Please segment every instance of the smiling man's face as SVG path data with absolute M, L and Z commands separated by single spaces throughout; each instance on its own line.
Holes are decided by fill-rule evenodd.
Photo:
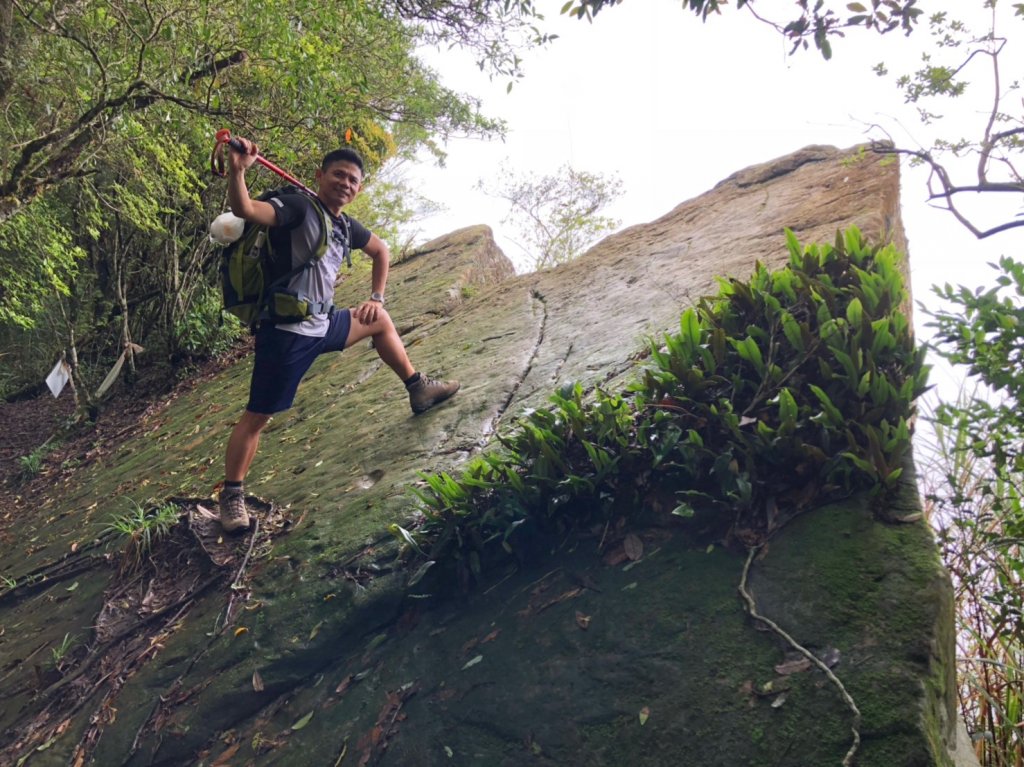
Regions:
M 318 195 L 323 202 L 336 215 L 342 207 L 352 202 L 360 191 L 362 180 L 362 172 L 356 164 L 343 160 L 339 160 L 328 165 L 326 169 L 318 169 L 316 173 L 316 179 L 318 186 Z

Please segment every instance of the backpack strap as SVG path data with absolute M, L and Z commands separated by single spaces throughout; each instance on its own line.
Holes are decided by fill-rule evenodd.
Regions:
M 306 261 L 267 285 L 264 291 L 264 305 L 277 289 L 285 287 L 293 277 L 314 266 L 325 254 L 329 246 L 331 235 L 333 231 L 334 219 L 317 197 L 311 197 L 311 201 L 314 208 L 320 215 L 321 223 L 320 236 L 314 248 L 311 256 Z M 302 297 L 307 303 L 310 314 L 330 314 L 334 308 L 333 300 L 314 302 Z M 350 246 L 350 227 L 346 218 L 343 213 L 340 219 L 344 225 L 346 241 L 344 248 L 344 258 L 351 268 Z M 264 307 L 259 316 L 261 320 L 270 319 L 270 311 Z
M 343 211 L 338 219 L 343 226 L 345 240 L 343 252 L 345 262 L 348 268 L 352 269 L 351 246 L 351 226 L 349 217 Z

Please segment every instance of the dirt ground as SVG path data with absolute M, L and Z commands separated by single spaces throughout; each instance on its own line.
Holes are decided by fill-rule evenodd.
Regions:
M 11 402 L 0 401 L 0 536 L 27 498 L 37 498 L 56 484 L 55 480 L 89 464 L 137 432 L 150 417 L 161 410 L 171 401 L 250 353 L 251 341 L 244 341 L 226 354 L 204 363 L 169 389 L 162 383 L 167 376 L 143 376 L 135 388 L 118 387 L 115 394 L 103 402 L 98 418 L 92 423 L 71 425 L 76 411 L 70 390 L 66 388 L 58 399 L 47 392 L 34 398 Z M 52 450 L 47 448 L 38 473 L 26 472 L 22 458 L 30 455 L 52 439 Z

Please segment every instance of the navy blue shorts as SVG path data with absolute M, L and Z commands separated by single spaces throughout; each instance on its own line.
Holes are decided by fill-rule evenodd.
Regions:
M 249 399 L 246 409 L 259 414 L 272 414 L 286 410 L 291 407 L 300 381 L 319 354 L 344 350 L 351 324 L 351 315 L 349 309 L 337 309 L 331 314 L 328 331 L 324 337 L 310 337 L 278 329 L 272 325 L 261 325 L 256 333 L 254 366 L 251 379 Z

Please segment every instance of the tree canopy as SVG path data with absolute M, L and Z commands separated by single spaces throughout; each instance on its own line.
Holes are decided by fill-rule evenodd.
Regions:
M 264 154 L 299 177 L 309 179 L 323 154 L 346 141 L 365 156 L 370 200 L 360 212 L 367 224 L 374 225 L 372 175 L 387 163 L 424 149 L 440 157 L 439 137 L 501 133 L 502 124 L 481 114 L 477 100 L 446 88 L 414 52 L 429 32 L 422 20 L 408 20 L 374 0 L 344 0 L 325 6 L 305 0 L 258 0 L 244 4 L 216 4 L 191 0 L 44 2 L 0 1 L 0 173 L 0 331 L 0 349 L 27 347 L 24 327 L 43 354 L 5 351 L 13 365 L 37 381 L 40 367 L 54 364 L 50 350 L 68 349 L 81 384 L 100 376 L 130 340 L 146 347 L 153 358 L 174 361 L 186 350 L 210 344 L 221 328 L 215 290 L 216 252 L 206 238 L 206 224 L 225 205 L 223 184 L 204 172 L 218 127 L 255 138 Z M 393 189 L 385 216 L 391 223 L 409 214 L 396 208 Z M 256 186 L 278 183 L 278 179 L 252 173 Z
M 1024 194 L 1024 180 L 1018 168 L 1024 145 L 1024 112 L 1019 106 L 1020 81 L 1014 77 L 1006 78 L 1001 62 L 1009 41 L 999 26 L 995 2 L 986 0 L 982 5 L 990 11 L 990 23 L 982 29 L 972 29 L 956 17 L 944 11 L 933 14 L 927 23 L 934 43 L 921 57 L 920 66 L 912 72 L 896 74 L 895 84 L 904 94 L 906 103 L 915 109 L 922 123 L 942 133 L 945 117 L 955 110 L 968 91 L 989 88 L 988 106 L 979 116 L 973 136 L 944 133 L 927 145 L 909 146 L 878 145 L 877 150 L 906 156 L 929 169 L 928 199 L 931 204 L 949 212 L 967 229 L 979 239 L 1024 226 L 1024 219 L 993 220 L 987 205 L 972 207 L 969 202 L 979 200 L 978 193 L 1001 196 Z M 1024 19 L 1024 3 L 1012 5 L 1018 20 Z M 876 68 L 877 75 L 889 75 L 888 67 L 881 63 Z
M 614 229 L 620 222 L 599 214 L 612 200 L 619 183 L 616 178 L 583 171 L 564 165 L 554 173 L 538 176 L 518 174 L 505 165 L 492 183 L 478 182 L 477 186 L 486 193 L 505 200 L 510 204 L 510 210 L 504 221 L 514 221 L 525 243 L 525 249 L 533 259 L 531 266 L 536 270 L 553 267 L 576 258 L 601 235 Z
M 846 30 L 862 27 L 883 34 L 900 29 L 909 34 L 923 12 L 916 4 L 916 0 L 865 0 L 865 2 L 835 3 L 824 0 L 794 0 L 797 16 L 788 21 L 779 21 L 760 13 L 768 4 L 751 0 L 736 0 L 736 10 L 745 9 L 761 21 L 773 27 L 793 42 L 793 51 L 809 47 L 811 41 L 826 59 L 831 58 L 832 52 L 830 38 L 842 37 Z M 581 18 L 590 19 L 602 10 L 621 4 L 624 0 L 570 0 L 563 8 L 563 12 Z M 729 5 L 728 0 L 683 0 L 682 5 L 705 21 L 711 16 L 720 14 L 723 7 Z

